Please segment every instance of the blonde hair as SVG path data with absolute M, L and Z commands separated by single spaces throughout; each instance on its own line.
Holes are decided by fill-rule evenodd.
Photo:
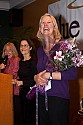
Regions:
M 54 31 L 53 32 L 54 38 L 60 40 L 61 39 L 61 35 L 59 31 L 58 26 L 56 20 L 53 16 L 48 13 L 46 13 L 40 18 L 39 25 L 39 29 L 37 33 L 38 40 L 39 38 L 42 42 L 42 34 L 40 30 L 40 26 L 42 21 L 42 18 L 45 16 L 49 16 L 51 19 L 54 26 Z
M 13 57 L 17 57 L 18 55 L 18 54 L 17 50 L 15 46 L 12 42 L 9 42 L 5 44 L 3 50 L 2 56 L 4 59 L 5 55 L 5 50 L 7 46 L 9 47 L 12 52 L 13 56 Z

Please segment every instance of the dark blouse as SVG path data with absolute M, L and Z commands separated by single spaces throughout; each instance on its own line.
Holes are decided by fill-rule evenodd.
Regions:
M 20 60 L 19 64 L 19 68 L 18 72 L 19 80 L 23 81 L 23 85 L 21 87 L 22 91 L 27 91 L 25 93 L 31 89 L 29 88 L 35 84 L 34 77 L 34 75 L 37 74 L 36 64 L 35 61 L 34 62 L 31 58 L 30 60 L 25 60 L 27 61 Z

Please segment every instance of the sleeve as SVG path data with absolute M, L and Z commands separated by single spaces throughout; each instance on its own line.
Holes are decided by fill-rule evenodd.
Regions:
M 12 72 L 13 78 L 17 78 L 18 76 L 19 63 L 20 59 L 19 57 L 16 57 L 13 62 L 13 71 Z
M 37 51 L 37 58 L 39 59 L 41 56 L 43 52 L 43 48 L 41 47 L 39 47 Z
M 46 62 L 46 57 L 43 55 L 45 54 L 42 47 L 40 47 L 39 49 L 38 47 L 37 56 L 38 59 L 37 63 L 37 67 L 38 73 L 43 72 L 41 71 L 45 70 Z
M 73 67 L 65 71 L 62 71 L 61 73 L 61 80 L 75 80 L 77 77 L 77 67 Z
M 34 80 L 35 79 L 31 79 L 27 80 L 23 80 L 23 87 L 31 87 L 35 85 L 36 84 Z M 26 84 L 27 83 L 29 84 Z

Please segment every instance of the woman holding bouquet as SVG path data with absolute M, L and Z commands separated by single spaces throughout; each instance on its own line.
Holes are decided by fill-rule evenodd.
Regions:
M 69 123 L 69 104 L 70 100 L 69 89 L 69 85 L 68 81 L 76 79 L 77 75 L 77 71 L 76 67 L 72 66 L 72 67 L 66 70 L 61 71 L 55 66 L 54 68 L 54 64 L 52 62 L 51 57 L 54 54 L 59 50 L 61 42 L 61 35 L 58 29 L 57 23 L 55 18 L 51 15 L 47 13 L 40 18 L 39 27 L 39 29 L 37 35 L 38 39 L 40 39 L 42 43 L 42 48 L 41 46 L 38 50 L 38 62 L 37 64 L 38 74 L 34 76 L 34 78 L 38 87 L 39 93 L 38 105 L 39 107 L 39 125 L 68 125 Z

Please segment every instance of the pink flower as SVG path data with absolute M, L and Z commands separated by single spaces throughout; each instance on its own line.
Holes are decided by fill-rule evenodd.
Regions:
M 63 58 L 64 60 L 64 56 L 62 56 L 62 51 L 56 51 L 56 56 L 54 56 L 54 61 L 56 59 L 60 61 L 62 61 Z

